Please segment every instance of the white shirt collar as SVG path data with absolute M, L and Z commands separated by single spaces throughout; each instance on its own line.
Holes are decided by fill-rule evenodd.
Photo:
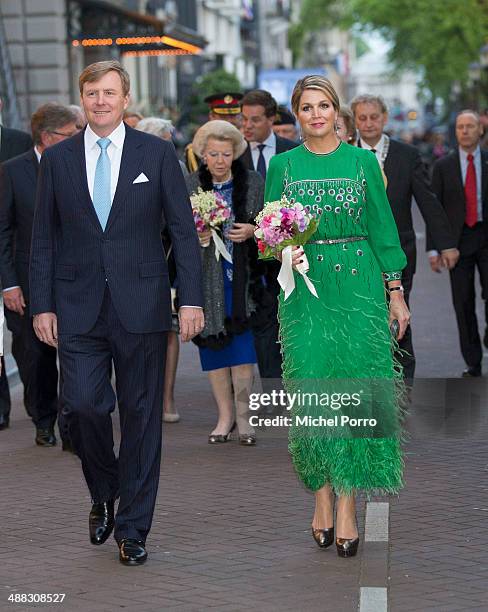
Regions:
M 38 150 L 37 146 L 34 146 L 34 151 L 38 161 L 40 163 L 42 153 Z
M 459 146 L 459 151 L 460 155 L 463 160 L 467 161 L 467 157 L 468 153 L 463 149 L 460 147 Z M 480 146 L 479 144 L 475 150 L 472 152 L 473 158 L 477 158 L 480 154 Z
M 371 146 L 362 139 L 361 140 L 361 147 L 367 150 L 372 150 L 374 147 L 375 151 L 377 151 L 381 150 L 384 144 L 385 136 L 383 133 L 379 141 L 373 146 Z
M 125 135 L 126 131 L 124 122 L 122 121 L 113 131 L 108 137 L 113 145 L 118 148 L 122 148 L 124 143 Z M 91 149 L 97 145 L 97 141 L 101 138 L 91 129 L 89 123 L 86 128 L 84 137 L 87 149 Z
M 259 144 L 262 144 L 268 147 L 275 147 L 276 145 L 276 139 L 275 135 L 273 131 L 271 131 L 271 132 L 267 139 L 261 143 L 260 142 L 252 141 L 251 144 L 252 148 L 255 149 L 257 148 Z

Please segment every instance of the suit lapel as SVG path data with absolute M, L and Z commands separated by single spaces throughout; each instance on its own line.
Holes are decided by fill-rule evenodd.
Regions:
M 386 157 L 384 161 L 384 165 L 383 170 L 387 178 L 388 182 L 387 189 L 389 184 L 393 177 L 395 170 L 398 165 L 398 158 L 396 163 L 394 158 L 397 157 L 397 144 L 394 139 L 390 139 L 388 151 Z M 358 146 L 361 146 L 361 142 L 359 140 Z M 392 203 L 390 200 L 390 204 Z
M 25 171 L 26 175 L 32 183 L 35 189 L 37 182 L 37 177 L 39 164 L 34 149 L 30 150 L 30 155 L 26 156 L 25 161 Z
M 488 200 L 488 151 L 484 150 L 481 150 L 481 158 L 482 180 L 482 201 L 484 202 Z M 488 201 L 486 205 L 488 207 Z
M 99 231 L 103 231 L 96 213 L 89 193 L 86 170 L 85 148 L 84 141 L 84 130 L 70 139 L 68 149 L 71 153 L 66 156 L 66 161 L 69 171 L 68 173 L 73 184 L 74 190 L 80 201 L 86 209 L 91 220 L 95 225 Z
M 247 147 L 241 157 L 241 159 L 248 170 L 255 170 L 253 162 L 250 145 L 248 142 Z
M 124 201 L 133 182 L 140 172 L 140 167 L 143 155 L 143 142 L 138 132 L 126 126 L 126 132 L 123 149 L 118 180 L 116 189 L 105 232 L 109 229 L 123 205 Z
M 280 154 L 280 153 L 284 152 L 285 149 L 284 149 L 282 140 L 281 139 L 277 134 L 276 136 L 276 154 Z
M 0 158 L 0 161 L 4 161 L 9 159 L 12 157 L 10 153 L 11 146 L 11 142 L 8 130 L 2 126 Z
M 481 193 L 482 213 L 483 221 L 488 222 L 488 150 L 481 150 Z
M 455 186 L 458 191 L 459 196 L 462 203 L 465 208 L 466 204 L 464 188 L 459 152 L 459 149 L 456 149 L 453 153 L 452 167 L 454 182 L 455 180 Z

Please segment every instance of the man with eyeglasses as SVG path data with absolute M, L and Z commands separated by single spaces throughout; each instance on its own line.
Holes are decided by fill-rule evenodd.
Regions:
M 8 128 L 0 123 L 0 163 L 19 155 L 29 150 L 32 146 L 32 140 L 29 134 L 20 130 Z M 8 428 L 11 406 L 11 401 L 5 364 L 3 356 L 0 359 L 0 431 L 4 429 Z M 2 99 L 0 99 L 0 115 L 2 110 L 3 104 Z
M 44 150 L 78 133 L 76 113 L 64 106 L 51 102 L 38 108 L 31 118 L 31 127 L 34 144 L 28 151 L 2 164 L 0 171 L 0 272 L 7 325 L 12 333 L 12 353 L 17 363 L 21 380 L 24 386 L 24 401 L 25 407 L 36 428 L 35 444 L 50 448 L 56 444 L 54 430 L 58 409 L 58 374 L 56 360 L 56 349 L 38 340 L 34 332 L 28 310 L 29 296 L 29 263 L 37 181 L 39 163 Z

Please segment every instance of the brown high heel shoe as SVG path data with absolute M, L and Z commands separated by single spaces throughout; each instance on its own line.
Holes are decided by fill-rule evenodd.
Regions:
M 227 434 L 210 434 L 208 438 L 208 443 L 211 444 L 215 444 L 224 443 L 230 441 L 232 438 L 232 434 L 236 427 L 236 422 L 234 422 L 231 428 Z
M 253 432 L 252 434 L 239 434 L 239 444 L 245 446 L 252 446 L 256 445 L 256 436 Z
M 312 527 L 312 534 L 315 541 L 320 548 L 326 548 L 332 545 L 334 541 L 334 527 L 326 529 L 316 529 Z
M 336 538 L 336 547 L 338 556 L 345 558 L 350 557 L 354 557 L 357 553 L 359 542 L 359 537 L 354 539 Z
M 323 529 L 315 528 L 312 525 L 312 534 L 315 541 L 320 548 L 327 548 L 333 544 L 334 540 L 334 527 L 332 524 L 332 527 Z M 332 498 L 332 523 L 333 521 L 334 514 L 335 496 L 333 490 L 331 494 Z

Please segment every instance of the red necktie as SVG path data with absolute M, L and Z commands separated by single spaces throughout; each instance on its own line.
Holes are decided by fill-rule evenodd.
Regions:
M 476 173 L 474 162 L 473 154 L 468 154 L 467 157 L 468 163 L 464 189 L 466 202 L 466 211 L 465 222 L 467 226 L 472 227 L 478 222 L 477 203 L 477 196 Z

